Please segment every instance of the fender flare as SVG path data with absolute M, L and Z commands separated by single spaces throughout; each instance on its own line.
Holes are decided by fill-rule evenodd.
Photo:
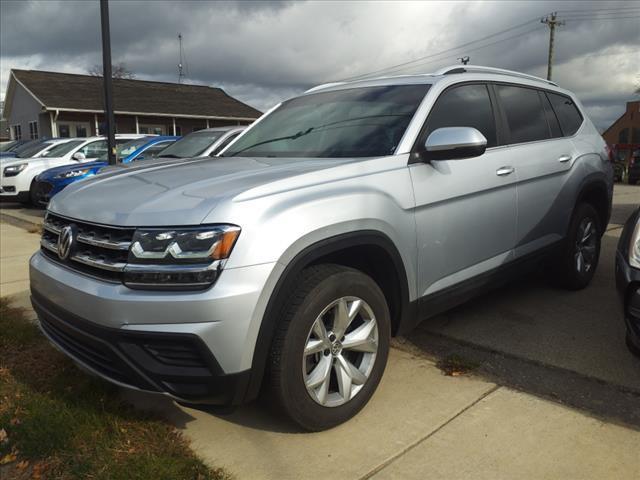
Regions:
M 263 316 L 255 346 L 252 362 L 250 379 L 244 402 L 253 400 L 258 396 L 265 372 L 271 345 L 281 311 L 289 293 L 294 288 L 296 279 L 305 267 L 321 258 L 344 249 L 359 246 L 375 246 L 383 248 L 390 255 L 399 280 L 399 290 L 400 300 L 399 305 L 398 326 L 393 333 L 402 332 L 404 327 L 411 324 L 411 316 L 415 314 L 415 302 L 409 302 L 409 291 L 406 270 L 399 252 L 392 240 L 384 233 L 374 230 L 363 230 L 342 234 L 324 239 L 305 248 L 297 254 L 286 266 L 279 278 L 271 294 Z

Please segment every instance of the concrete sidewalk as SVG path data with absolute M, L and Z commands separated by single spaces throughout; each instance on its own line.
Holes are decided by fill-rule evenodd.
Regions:
M 330 431 L 310 434 L 300 432 L 259 405 L 248 405 L 225 417 L 179 406 L 163 396 L 123 390 L 124 397 L 142 409 L 159 411 L 183 432 L 198 455 L 215 467 L 225 467 L 239 479 L 365 479 L 482 478 L 617 479 L 640 478 L 640 432 L 598 420 L 560 405 L 496 385 L 477 377 L 446 377 L 426 358 L 393 348 L 381 386 L 369 404 L 356 418 Z M 0 290 L 3 296 L 10 295 L 21 305 L 28 305 L 28 258 L 38 248 L 39 236 L 11 225 L 0 224 Z
M 472 377 L 446 377 L 429 360 L 392 348 L 389 362 L 380 387 L 369 404 L 356 418 L 332 430 L 318 433 L 302 433 L 280 419 L 273 418 L 265 408 L 257 405 L 243 407 L 231 415 L 216 415 L 178 406 L 164 397 L 127 391 L 126 398 L 141 408 L 153 407 L 183 431 L 197 454 L 212 466 L 224 467 L 241 479 L 310 479 L 323 478 L 346 479 L 514 479 L 621 479 L 640 478 L 640 432 L 600 421 L 566 407 Z
M 21 228 L 4 223 L 0 223 L 0 297 L 10 296 L 16 305 L 30 308 L 29 293 L 29 282 L 28 261 L 32 254 L 39 249 L 40 235 L 31 233 Z

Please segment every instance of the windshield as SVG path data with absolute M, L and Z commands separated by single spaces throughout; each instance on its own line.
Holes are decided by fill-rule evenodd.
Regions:
M 31 144 L 25 148 L 20 150 L 20 152 L 15 155 L 18 158 L 28 158 L 32 157 L 51 145 L 51 143 L 43 142 L 32 145 Z
M 121 144 L 116 147 L 116 158 L 121 159 L 127 157 L 136 150 L 144 145 L 148 143 L 151 137 L 144 137 L 136 139 Z M 104 161 L 108 161 L 108 153 L 103 154 L 105 155 L 100 156 L 97 160 Z
M 187 158 L 199 156 L 225 133 L 224 131 L 201 131 L 192 133 L 177 141 L 160 152 L 157 158 Z
M 22 143 L 18 146 L 12 149 L 13 153 L 19 154 L 23 151 L 30 148 L 35 145 L 38 145 L 42 142 L 39 140 L 31 140 Z
M 12 140 L 14 141 L 9 141 L 4 143 L 0 145 L 0 152 L 5 152 L 10 151 L 18 146 L 18 140 Z
M 355 88 L 307 95 L 287 101 L 228 148 L 223 156 L 286 157 L 366 157 L 391 155 L 395 150 L 417 108 L 431 85 L 421 84 Z
M 85 140 L 72 140 L 55 146 L 43 154 L 42 157 L 50 157 L 55 158 L 64 156 L 75 148 L 85 143 Z

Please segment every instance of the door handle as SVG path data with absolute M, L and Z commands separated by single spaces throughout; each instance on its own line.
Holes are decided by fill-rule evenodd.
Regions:
M 509 166 L 505 166 L 500 168 L 496 171 L 496 175 L 501 176 L 505 176 L 510 174 L 514 172 L 515 170 L 513 167 Z
M 563 155 L 558 158 L 558 160 L 559 162 L 564 163 L 570 161 L 572 157 L 569 155 Z

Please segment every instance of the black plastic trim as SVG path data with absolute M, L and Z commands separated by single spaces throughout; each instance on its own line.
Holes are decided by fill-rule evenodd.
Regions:
M 117 329 L 98 325 L 62 309 L 37 292 L 32 291 L 32 304 L 41 322 L 41 327 L 50 340 L 66 353 L 101 376 L 118 384 L 149 391 L 166 393 L 177 399 L 194 403 L 221 405 L 236 405 L 241 403 L 250 375 L 248 371 L 231 374 L 225 374 L 213 354 L 197 335 L 185 333 L 164 333 Z M 193 348 L 192 365 L 178 362 L 171 364 L 151 352 L 147 345 L 154 342 L 179 345 Z

